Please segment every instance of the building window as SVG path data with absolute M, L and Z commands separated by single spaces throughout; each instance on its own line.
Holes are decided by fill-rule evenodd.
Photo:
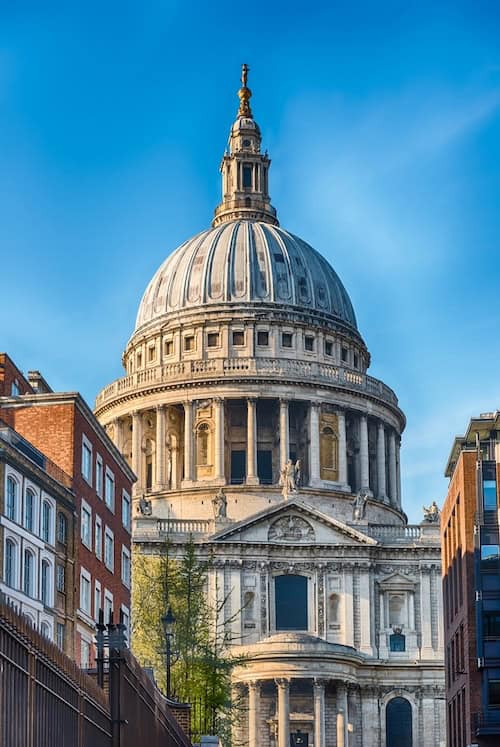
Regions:
M 266 348 L 269 344 L 269 332 L 267 331 L 259 330 L 257 333 L 257 345 L 260 346 L 266 346 Z
M 139 351 L 137 354 L 137 368 L 140 369 L 142 365 L 142 355 Z
M 325 355 L 330 356 L 334 355 L 333 354 L 333 343 L 330 341 L 325 341 L 324 345 L 324 349 Z
M 58 622 L 56 628 L 56 643 L 58 647 L 62 650 L 64 650 L 65 636 L 65 625 Z
M 95 528 L 94 549 L 96 557 L 100 559 L 102 558 L 102 522 L 99 516 L 95 516 Z
M 81 610 L 90 616 L 91 612 L 90 605 L 91 583 L 91 579 L 90 574 L 83 569 L 81 569 L 80 584 L 80 606 Z
M 149 362 L 153 362 L 156 358 L 156 347 L 152 346 L 151 345 L 148 349 L 148 360 Z
M 33 532 L 34 526 L 34 511 L 35 495 L 33 491 L 28 488 L 25 494 L 24 519 L 24 526 L 28 531 Z
M 251 164 L 243 164 L 243 189 L 252 189 L 252 172 L 253 170 Z
M 289 574 L 275 577 L 275 598 L 276 630 L 299 630 L 306 631 L 308 628 L 308 580 L 305 576 Z
M 92 483 L 92 447 L 89 441 L 83 436 L 82 447 L 82 474 L 85 480 L 90 484 Z
M 17 380 L 14 380 L 11 384 L 11 396 L 15 397 L 20 395 L 20 390 L 19 385 Z
M 496 479 L 483 479 L 483 505 L 485 511 L 495 511 L 497 508 L 497 498 Z
M 90 668 L 90 643 L 83 639 L 81 639 L 80 648 L 80 665 L 82 669 L 86 669 Z
M 492 571 L 499 571 L 500 550 L 500 546 L 497 544 L 485 544 L 481 546 L 481 570 Z
M 389 636 L 390 642 L 390 652 L 405 652 L 405 635 L 398 633 L 394 633 Z
M 500 705 L 500 678 L 492 678 L 488 680 L 488 706 L 499 707 Z
M 48 502 L 44 500 L 42 503 L 42 521 L 41 536 L 43 541 L 50 544 L 51 538 L 52 507 Z
M 232 340 L 233 346 L 244 346 L 245 342 L 245 335 L 244 331 L 239 330 L 235 330 L 232 334 Z
M 194 350 L 195 346 L 195 339 L 193 335 L 189 335 L 191 336 L 186 336 L 184 339 L 184 350 L 186 351 L 190 351 Z
M 43 604 L 47 606 L 50 605 L 50 566 L 47 560 L 42 560 L 41 569 L 41 600 Z
M 101 590 L 101 586 L 99 582 L 95 580 L 94 593 L 94 618 L 97 622 L 99 619 L 99 612 L 101 608 L 102 604 L 101 597 L 102 595 Z
M 92 514 L 90 506 L 84 502 L 82 502 L 81 515 L 81 538 L 83 543 L 91 550 L 91 536 L 92 518 Z
M 500 638 L 500 612 L 488 612 L 484 614 L 483 621 L 483 628 L 484 636 L 490 638 Z
M 173 355 L 174 351 L 174 345 L 173 340 L 166 340 L 165 343 L 164 347 L 165 351 L 165 355 L 168 356 Z
M 104 622 L 107 624 L 113 621 L 113 596 L 111 592 L 105 590 L 104 595 Z
M 208 424 L 203 423 L 198 427 L 197 436 L 197 466 L 204 466 L 209 464 L 209 442 L 210 432 Z
M 66 545 L 67 541 L 67 520 L 65 516 L 60 511 L 57 516 L 57 540 L 62 544 Z
M 122 523 L 125 528 L 130 531 L 131 527 L 131 499 L 127 492 L 123 491 L 122 496 Z
M 292 346 L 292 334 L 290 333 L 282 333 L 282 338 L 281 343 L 283 348 L 291 348 Z
M 357 353 L 354 353 L 353 358 L 353 364 L 356 369 L 359 367 L 359 357 Z
M 13 521 L 17 521 L 18 501 L 18 483 L 13 477 L 9 476 L 7 479 L 7 487 L 6 514 L 7 518 Z
M 130 564 L 130 552 L 124 547 L 122 547 L 121 560 L 121 578 L 124 585 L 128 588 L 130 588 L 130 573 L 131 569 Z
M 130 614 L 128 608 L 122 605 L 121 609 L 122 623 L 124 626 L 124 635 L 128 646 L 129 645 L 130 629 Z
M 24 566 L 23 589 L 24 593 L 28 596 L 32 597 L 34 588 L 34 558 L 33 554 L 30 550 L 26 549 L 24 552 Z
M 105 502 L 109 509 L 113 511 L 114 510 L 115 492 L 115 482 L 113 473 L 107 468 L 106 470 L 105 483 Z
M 401 697 L 391 698 L 386 707 L 386 747 L 412 747 L 413 743 L 412 726 L 412 712 L 411 705 L 407 699 Z
M 104 543 L 104 561 L 106 566 L 109 570 L 113 571 L 114 567 L 114 536 L 112 532 L 107 526 L 105 530 Z
M 5 546 L 5 572 L 4 576 L 6 585 L 12 588 L 16 588 L 16 544 L 11 540 L 7 538 Z
M 211 347 L 211 348 L 220 346 L 219 345 L 219 334 L 217 333 L 208 333 L 207 336 L 207 347 Z
M 310 336 L 306 336 L 304 342 L 305 350 L 310 352 L 315 350 L 314 349 L 314 337 Z
M 56 587 L 58 592 L 65 593 L 65 567 L 61 564 L 57 564 L 56 569 Z
M 341 359 L 344 363 L 348 361 L 348 349 L 344 347 L 342 347 L 341 352 Z
M 391 594 L 388 601 L 389 627 L 402 625 L 404 622 L 405 597 L 400 594 Z
M 50 640 L 51 638 L 51 633 L 49 625 L 46 622 L 42 622 L 40 629 L 41 635 Z
M 101 456 L 97 454 L 96 461 L 96 492 L 99 497 L 103 498 L 103 461 Z

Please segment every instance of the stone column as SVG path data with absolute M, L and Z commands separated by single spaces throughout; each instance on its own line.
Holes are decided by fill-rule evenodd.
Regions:
M 184 409 L 184 482 L 191 482 L 193 479 L 193 455 L 192 451 L 193 439 L 193 405 L 191 401 L 187 401 L 183 403 Z
M 346 431 L 345 414 L 342 410 L 337 412 L 338 426 L 338 446 L 339 452 L 338 456 L 339 462 L 339 483 L 343 486 L 348 487 L 347 462 L 347 446 Z
M 248 682 L 248 747 L 259 747 L 260 742 L 259 725 L 260 703 L 260 683 L 257 681 Z
M 310 486 L 318 485 L 320 480 L 320 450 L 319 427 L 320 405 L 318 402 L 311 402 L 309 413 L 309 452 Z
M 165 485 L 165 459 L 166 455 L 165 444 L 165 428 L 166 414 L 164 405 L 158 405 L 156 408 L 156 472 L 155 480 L 156 484 L 156 489 L 162 489 Z
M 277 747 L 290 747 L 289 706 L 289 680 L 285 679 L 276 679 L 276 683 L 278 692 L 277 710 L 278 722 L 278 734 Z
M 280 463 L 279 467 L 281 471 L 289 459 L 289 404 L 287 400 L 280 399 L 280 404 Z
M 224 468 L 225 464 L 224 433 L 224 401 L 219 398 L 214 399 L 215 413 L 215 429 L 214 440 L 215 438 L 214 449 L 215 477 L 216 480 L 225 482 L 225 472 Z
M 378 493 L 378 498 L 381 500 L 386 500 L 386 460 L 385 437 L 385 430 L 383 422 L 379 421 L 378 425 L 377 442 L 377 471 Z
M 397 478 L 396 455 L 396 440 L 394 431 L 391 431 L 389 438 L 389 494 L 391 505 L 397 505 Z
M 368 428 L 367 417 L 361 414 L 359 426 L 360 438 L 360 475 L 361 489 L 370 492 L 369 471 L 368 435 Z
M 116 418 L 113 422 L 114 428 L 114 432 L 115 436 L 114 441 L 116 447 L 122 454 L 123 444 L 123 422 L 120 418 Z
M 142 492 L 143 489 L 141 469 L 142 455 L 141 447 L 142 443 L 142 414 L 137 410 L 132 412 L 132 470 L 138 478 L 134 486 L 134 491 L 138 493 Z
M 246 483 L 250 485 L 257 485 L 259 481 L 257 474 L 257 424 L 256 401 L 254 397 L 247 400 L 247 468 Z
M 314 715 L 314 747 L 326 747 L 325 730 L 325 681 L 317 678 L 315 678 L 313 685 Z
M 401 492 L 401 476 L 400 453 L 400 441 L 398 438 L 396 445 L 396 465 L 397 497 L 397 503 L 399 508 L 401 508 L 402 501 Z
M 348 712 L 347 691 L 346 686 L 342 683 L 337 683 L 337 747 L 348 747 L 348 734 L 347 730 L 348 720 Z

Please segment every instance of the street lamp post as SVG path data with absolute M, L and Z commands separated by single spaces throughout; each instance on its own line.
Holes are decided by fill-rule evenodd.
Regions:
M 171 699 L 171 676 L 172 654 L 172 641 L 174 634 L 173 629 L 176 619 L 169 604 L 166 614 L 161 619 L 166 643 L 165 652 L 166 676 L 166 695 L 168 699 Z

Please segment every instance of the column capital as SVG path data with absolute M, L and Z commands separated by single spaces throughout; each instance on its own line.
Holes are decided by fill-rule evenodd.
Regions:
M 385 425 L 384 421 L 380 420 L 378 422 L 378 429 L 381 430 L 385 430 Z
M 159 412 L 164 411 L 166 406 L 162 403 L 161 403 L 155 406 L 156 411 Z
M 260 679 L 256 679 L 254 680 L 250 680 L 246 683 L 248 687 L 248 689 L 256 690 L 260 690 L 261 685 L 263 681 Z
M 290 684 L 290 679 L 288 678 L 275 678 L 275 684 L 276 684 L 278 688 L 287 689 L 289 688 Z
M 252 397 L 247 397 L 246 400 L 248 404 L 255 405 L 258 399 L 258 397 L 254 396 L 250 396 Z
M 320 402 L 322 401 L 314 400 L 310 400 L 310 406 L 316 408 L 320 408 L 322 403 Z
M 285 397 L 280 397 L 279 400 L 280 406 L 284 407 L 289 405 L 290 399 Z
M 316 693 L 316 691 L 320 692 L 324 692 L 325 688 L 330 680 L 328 678 L 314 677 L 313 680 L 313 688 Z

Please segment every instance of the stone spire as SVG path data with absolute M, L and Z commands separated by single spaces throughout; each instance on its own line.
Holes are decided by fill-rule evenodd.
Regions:
M 240 103 L 236 120 L 232 126 L 229 138 L 228 149 L 223 157 L 220 169 L 222 176 L 222 202 L 216 209 L 212 225 L 216 226 L 229 221 L 240 219 L 262 221 L 278 226 L 275 208 L 271 205 L 268 190 L 268 173 L 271 162 L 266 153 L 261 154 L 261 133 L 258 125 L 254 120 L 250 105 L 251 91 L 247 85 L 249 68 L 245 63 L 242 67 L 241 86 L 238 92 Z

